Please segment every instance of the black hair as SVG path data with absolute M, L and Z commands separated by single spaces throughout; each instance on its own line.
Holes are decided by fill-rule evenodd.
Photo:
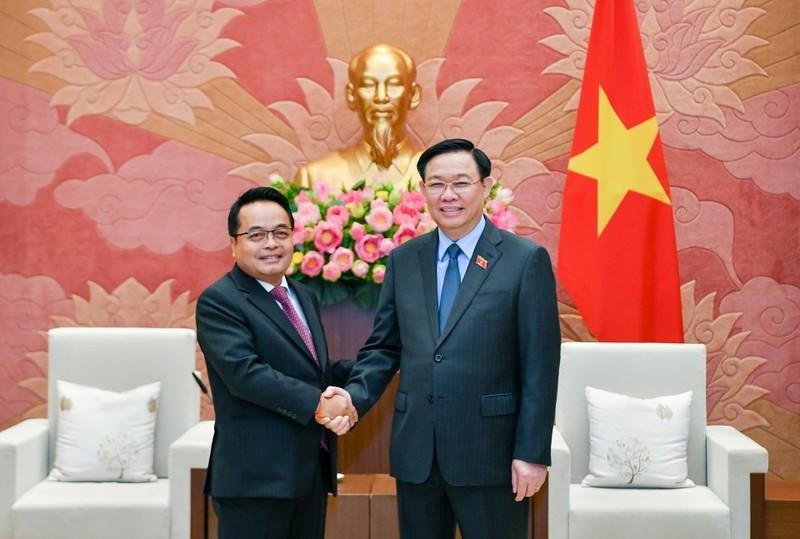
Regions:
M 426 149 L 420 156 L 417 165 L 417 169 L 424 182 L 425 176 L 425 169 L 430 160 L 440 155 L 449 153 L 466 152 L 471 154 L 477 166 L 480 175 L 480 179 L 483 180 L 491 174 L 491 161 L 483 151 L 475 147 L 471 141 L 459 138 L 443 140 Z
M 288 199 L 279 191 L 271 187 L 260 186 L 252 188 L 242 193 L 232 205 L 229 212 L 228 219 L 228 231 L 231 238 L 236 234 L 240 224 L 239 217 L 239 213 L 242 207 L 248 204 L 260 201 L 267 201 L 274 202 L 281 206 L 287 213 L 291 227 L 294 228 L 294 219 Z

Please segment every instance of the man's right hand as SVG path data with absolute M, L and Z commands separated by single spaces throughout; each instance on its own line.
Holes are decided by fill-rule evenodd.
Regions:
M 320 401 L 315 417 L 316 421 L 338 435 L 345 434 L 358 420 L 358 414 L 352 403 L 349 393 L 343 389 L 334 386 L 330 386 L 321 394 Z

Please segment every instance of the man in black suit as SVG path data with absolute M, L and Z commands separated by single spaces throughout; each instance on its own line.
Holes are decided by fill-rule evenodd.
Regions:
M 235 263 L 231 271 L 205 290 L 198 299 L 196 313 L 198 339 L 207 363 L 216 416 L 215 428 L 205 492 L 212 497 L 219 521 L 219 539 L 323 539 L 327 492 L 336 492 L 336 436 L 329 436 L 314 417 L 335 415 L 334 432 L 348 423 L 346 404 L 342 397 L 321 398 L 323 388 L 347 377 L 347 362 L 330 362 L 317 300 L 309 288 L 284 277 L 293 255 L 292 233 L 294 222 L 288 200 L 273 188 L 257 187 L 242 194 L 229 210 L 228 226 Z
M 401 537 L 411 539 L 452 539 L 456 522 L 465 539 L 525 538 L 529 503 L 520 503 L 540 489 L 549 464 L 560 349 L 560 336 L 554 278 L 548 253 L 536 243 L 495 228 L 482 212 L 492 184 L 490 159 L 466 139 L 451 139 L 438 143 L 421 154 L 418 164 L 421 190 L 438 229 L 398 247 L 390 254 L 372 333 L 360 352 L 345 389 L 330 389 L 350 397 L 362 416 L 378 399 L 395 373 L 400 370 L 390 447 L 390 472 L 396 478 Z

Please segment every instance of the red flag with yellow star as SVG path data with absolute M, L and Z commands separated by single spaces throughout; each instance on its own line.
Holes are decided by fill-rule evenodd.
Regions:
M 600 341 L 683 342 L 683 334 L 676 247 L 671 201 L 658 128 L 633 0 L 597 0 L 586 61 L 573 144 L 565 186 L 558 258 L 558 274 L 592 334 Z

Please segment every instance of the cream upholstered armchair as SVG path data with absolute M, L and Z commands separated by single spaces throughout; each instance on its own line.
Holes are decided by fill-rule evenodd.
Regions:
M 551 468 L 548 480 L 547 508 L 549 539 L 621 539 L 646 537 L 650 539 L 745 539 L 751 536 L 751 497 L 763 500 L 763 475 L 767 470 L 767 451 L 732 427 L 706 425 L 706 354 L 704 346 L 695 344 L 613 343 L 564 343 L 562 347 Z M 589 424 L 585 391 L 586 385 L 642 399 L 693 391 L 688 442 L 688 476 L 697 486 L 692 488 L 664 489 L 583 487 L 580 483 L 589 471 Z M 760 531 L 755 529 L 752 538 L 760 537 Z M 753 504 L 756 514 L 761 506 Z
M 198 457 L 193 439 L 210 437 L 207 424 L 198 424 L 199 391 L 191 375 L 195 362 L 195 332 L 187 329 L 118 328 L 60 328 L 49 331 L 48 418 L 26 420 L 0 433 L 0 539 L 82 538 L 149 539 L 189 536 L 189 468 Z M 89 482 L 59 482 L 45 479 L 53 463 L 58 414 L 56 383 L 58 379 L 118 392 L 157 381 L 161 382 L 155 431 L 154 468 L 157 481 L 142 483 Z

